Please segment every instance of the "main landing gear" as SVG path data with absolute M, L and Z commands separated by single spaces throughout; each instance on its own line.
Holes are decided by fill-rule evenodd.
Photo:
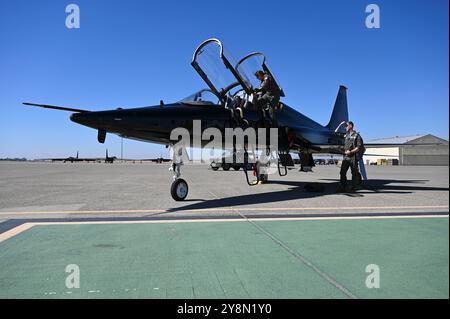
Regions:
M 258 160 L 256 160 L 256 155 L 254 151 L 252 152 L 255 159 L 255 162 L 252 164 L 249 163 L 249 154 L 246 147 L 244 147 L 245 152 L 244 155 L 245 160 L 244 161 L 244 171 L 247 183 L 249 186 L 253 186 L 268 182 L 268 179 L 270 170 L 271 158 L 269 148 L 263 151 L 262 157 Z M 250 180 L 248 171 L 252 170 L 252 173 L 255 178 L 252 180 Z

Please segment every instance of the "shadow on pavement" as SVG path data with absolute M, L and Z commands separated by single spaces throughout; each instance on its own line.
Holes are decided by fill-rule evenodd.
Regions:
M 267 184 L 276 184 L 290 186 L 287 190 L 250 194 L 207 200 L 199 203 L 195 203 L 179 207 L 168 209 L 167 212 L 174 212 L 178 211 L 230 207 L 279 202 L 332 195 L 336 194 L 336 190 L 340 182 L 335 179 L 320 179 L 329 182 L 323 183 L 324 187 L 323 192 L 309 192 L 305 190 L 305 185 L 311 182 L 283 181 L 271 181 Z M 363 185 L 363 189 L 353 193 L 343 193 L 342 195 L 353 197 L 364 197 L 364 194 L 382 193 L 385 194 L 410 194 L 416 191 L 448 191 L 450 188 L 420 186 L 416 184 L 426 184 L 427 180 L 389 180 L 374 180 L 364 181 Z M 262 186 L 254 186 L 257 188 Z

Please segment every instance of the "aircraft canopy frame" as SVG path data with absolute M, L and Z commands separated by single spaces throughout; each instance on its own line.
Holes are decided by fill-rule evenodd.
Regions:
M 285 96 L 284 92 L 276 80 L 269 68 L 266 62 L 266 57 L 263 53 L 259 52 L 254 52 L 247 55 L 240 60 L 239 61 L 234 68 L 240 76 L 250 73 L 250 75 L 254 75 L 254 72 L 261 70 L 265 72 L 266 74 L 270 75 L 280 91 L 281 97 Z M 256 61 L 258 62 L 252 66 L 256 66 L 256 68 L 251 69 L 244 63 L 248 63 L 249 61 L 253 62 Z M 250 80 L 251 91 L 254 89 L 253 85 Z M 259 62 L 257 61 L 259 58 Z
M 231 57 L 225 50 L 221 41 L 215 38 L 211 38 L 201 43 L 197 48 L 194 53 L 191 64 L 200 76 L 205 82 L 214 94 L 216 94 L 222 102 L 226 101 L 225 96 L 230 89 L 239 85 L 245 90 L 247 94 L 252 94 L 252 89 L 250 83 L 245 74 L 238 73 L 231 62 Z M 216 65 L 216 70 L 207 70 L 209 66 L 207 65 L 201 65 L 202 54 L 206 55 L 206 52 L 215 50 L 217 52 L 212 52 L 209 54 L 214 54 L 218 53 L 218 59 L 215 63 L 221 63 L 224 65 Z M 227 74 L 219 74 L 217 68 L 224 68 L 230 72 L 234 79 L 231 81 L 226 81 L 223 86 L 217 84 L 221 81 L 213 78 L 214 74 L 219 77 Z M 219 89 L 218 86 L 222 86 Z M 212 65 L 213 69 L 214 65 Z

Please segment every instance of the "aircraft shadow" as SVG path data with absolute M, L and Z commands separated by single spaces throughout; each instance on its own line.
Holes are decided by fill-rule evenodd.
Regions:
M 321 183 L 324 187 L 323 191 L 319 192 L 312 192 L 305 190 L 305 185 L 311 182 L 284 181 L 274 180 L 267 184 L 276 184 L 290 186 L 287 190 L 251 194 L 208 200 L 199 203 L 195 203 L 170 209 L 165 212 L 172 212 L 189 210 L 234 207 L 257 204 L 280 202 L 324 196 L 336 194 L 336 190 L 339 184 L 339 180 L 335 179 L 321 179 L 329 182 Z M 450 188 L 420 186 L 416 184 L 424 184 L 429 180 L 386 180 L 373 180 L 365 181 L 363 189 L 353 193 L 343 193 L 342 195 L 353 197 L 362 197 L 366 194 L 380 193 L 387 194 L 410 194 L 416 191 L 448 191 Z M 254 186 L 257 188 L 265 186 Z
M 430 180 L 394 180 L 374 179 L 363 182 L 363 190 L 358 191 L 357 193 L 361 194 L 374 192 L 385 193 L 388 191 L 396 191 L 399 193 L 410 193 L 414 191 L 449 191 L 449 188 L 441 187 L 433 187 L 413 185 L 406 185 L 409 184 L 426 184 Z M 326 181 L 334 181 L 338 183 L 340 181 L 336 179 L 320 179 Z M 395 183 L 396 185 L 390 185 Z M 398 184 L 403 184 L 399 186 Z

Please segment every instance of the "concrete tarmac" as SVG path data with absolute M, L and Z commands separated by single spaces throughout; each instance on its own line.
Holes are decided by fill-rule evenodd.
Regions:
M 297 168 L 289 171 L 287 176 L 270 175 L 269 183 L 250 187 L 246 183 L 243 171 L 213 171 L 206 165 L 185 165 L 182 169 L 182 177 L 189 183 L 189 194 L 184 202 L 175 202 L 170 195 L 171 175 L 168 164 L 88 163 L 0 162 L 0 220 L 45 218 L 150 217 L 174 217 L 247 216 L 271 216 L 278 217 L 338 214 L 370 214 L 425 213 L 448 212 L 449 194 L 449 167 L 397 166 L 367 166 L 369 180 L 365 182 L 364 189 L 354 193 L 337 194 L 339 166 L 316 166 L 313 173 L 298 172 Z M 303 187 L 309 182 L 319 182 L 325 186 L 323 192 L 309 192 Z
M 167 164 L 95 163 L 0 163 L 0 298 L 344 298 L 448 298 L 448 228 L 449 196 L 448 167 L 368 167 L 369 181 L 356 193 L 337 194 L 339 166 L 317 166 L 312 173 L 302 173 L 295 169 L 286 176 L 271 175 L 267 184 L 249 187 L 242 171 L 212 171 L 205 165 L 187 165 L 183 167 L 183 177 L 189 184 L 189 196 L 184 202 L 174 202 L 169 193 L 172 178 Z M 67 287 L 66 270 L 69 264 L 78 266 L 82 274 L 80 288 Z M 381 286 L 371 290 L 367 284 L 367 267 L 373 264 L 381 270 Z M 322 183 L 324 192 L 309 192 L 304 186 L 312 182 Z

